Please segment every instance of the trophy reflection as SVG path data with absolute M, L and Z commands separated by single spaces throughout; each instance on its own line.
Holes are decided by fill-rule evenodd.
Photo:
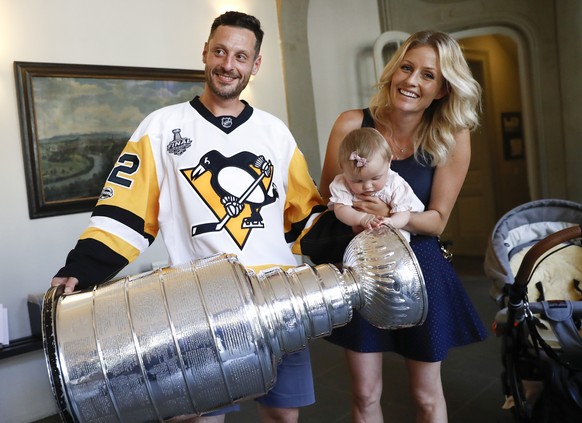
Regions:
M 284 271 L 275 267 L 257 274 L 245 268 L 233 254 L 222 254 L 195 261 L 186 265 L 165 268 L 113 281 L 88 290 L 63 295 L 61 287 L 50 289 L 45 296 L 43 306 L 43 339 L 49 375 L 61 417 L 66 422 L 154 422 L 181 415 L 199 415 L 231 404 L 263 395 L 275 384 L 277 366 L 283 355 L 306 347 L 308 340 L 328 336 L 334 328 L 349 323 L 355 309 L 372 324 L 381 328 L 394 329 L 420 325 L 426 317 L 427 303 L 424 279 L 412 250 L 396 229 L 384 226 L 358 234 L 345 251 L 342 270 L 331 264 L 314 266 L 304 265 Z

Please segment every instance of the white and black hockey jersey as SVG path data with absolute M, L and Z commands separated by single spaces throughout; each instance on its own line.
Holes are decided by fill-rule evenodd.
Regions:
M 190 102 L 170 106 L 153 112 L 139 125 L 119 157 L 105 184 L 88 226 L 57 276 L 76 276 L 83 287 L 100 283 L 110 278 L 147 248 L 161 230 L 172 264 L 180 264 L 222 252 L 236 254 L 244 265 L 258 270 L 274 266 L 288 267 L 297 264 L 290 247 L 319 216 L 326 208 L 308 171 L 305 160 L 287 127 L 278 118 L 247 105 L 239 116 L 213 116 L 196 97 Z M 293 253 L 302 254 L 301 245 L 296 243 Z

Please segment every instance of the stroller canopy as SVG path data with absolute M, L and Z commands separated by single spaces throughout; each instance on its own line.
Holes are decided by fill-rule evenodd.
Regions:
M 498 301 L 503 295 L 505 285 L 514 283 L 514 275 L 510 266 L 510 258 L 523 249 L 536 243 L 549 235 L 569 227 L 582 224 L 582 204 L 560 199 L 543 199 L 526 203 L 511 210 L 500 219 L 495 226 L 485 255 L 484 268 L 485 274 L 493 283 L 490 293 L 493 298 Z

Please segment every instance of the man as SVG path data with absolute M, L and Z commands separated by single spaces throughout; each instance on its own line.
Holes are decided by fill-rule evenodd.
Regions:
M 297 264 L 288 244 L 297 242 L 296 253 L 302 253 L 298 241 L 306 228 L 325 208 L 291 133 L 281 121 L 268 113 L 253 108 L 239 97 L 252 76 L 257 74 L 261 64 L 260 49 L 263 33 L 257 18 L 238 12 L 228 12 L 215 19 L 203 51 L 205 70 L 205 87 L 202 95 L 189 102 L 166 107 L 150 114 L 139 126 L 127 144 L 107 180 L 88 227 L 67 258 L 66 264 L 51 281 L 52 286 L 65 285 L 65 292 L 70 292 L 76 287 L 85 288 L 108 280 L 149 246 L 161 230 L 172 264 L 176 265 L 221 252 L 237 254 L 242 263 L 256 271 L 274 266 L 286 268 Z M 315 402 L 308 349 L 285 357 L 277 371 L 277 384 L 267 395 L 257 399 L 261 421 L 297 422 L 298 408 Z M 224 413 L 230 409 L 191 420 L 208 423 L 224 421 Z M 311 249 L 318 249 L 316 241 Z

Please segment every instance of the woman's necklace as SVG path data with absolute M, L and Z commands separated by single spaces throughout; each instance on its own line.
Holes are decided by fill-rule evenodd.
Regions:
M 387 130 L 385 126 L 381 124 L 377 124 L 383 134 L 389 145 L 395 158 L 399 160 L 404 157 L 408 153 L 409 147 L 407 146 L 401 147 L 395 137 L 394 137 L 391 129 Z
M 397 160 L 398 160 L 406 154 L 408 150 L 408 146 L 403 146 L 405 147 L 400 146 L 397 141 L 394 137 L 391 137 L 391 144 L 397 148 L 392 148 L 394 156 L 395 156 Z M 399 152 L 400 154 L 396 153 Z

